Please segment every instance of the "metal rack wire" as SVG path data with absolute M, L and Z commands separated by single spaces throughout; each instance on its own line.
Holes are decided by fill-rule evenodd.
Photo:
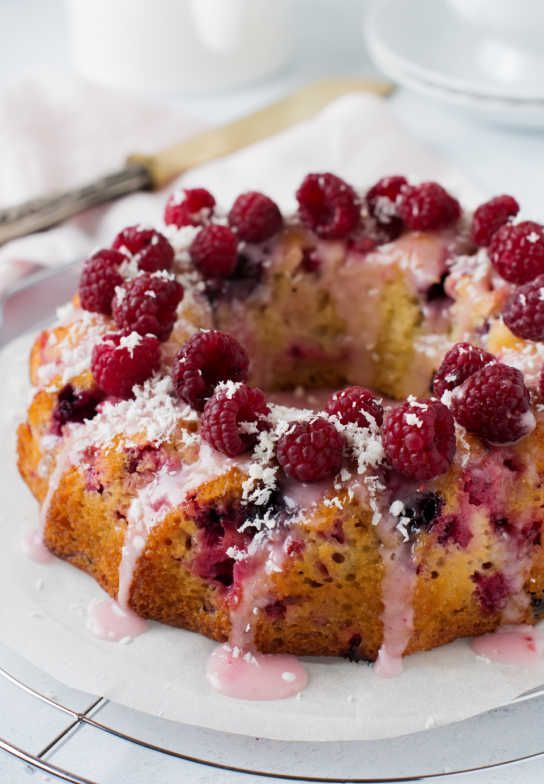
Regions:
M 82 775 L 62 768 L 49 761 L 47 757 L 68 737 L 84 726 L 114 737 L 120 741 L 136 745 L 148 751 L 221 771 L 287 781 L 335 782 L 339 779 L 310 774 L 261 769 L 194 755 L 160 745 L 144 737 L 138 737 L 120 728 L 97 720 L 94 716 L 110 702 L 102 696 L 89 696 L 89 705 L 79 711 L 54 699 L 13 675 L 8 669 L 0 667 L 0 676 L 18 689 L 66 716 L 69 721 L 66 727 L 56 735 L 37 753 L 21 748 L 8 738 L 0 738 L 0 749 L 34 768 L 72 784 L 100 784 Z M 10 340 L 42 322 L 73 288 L 76 264 L 30 277 L 0 298 L 0 347 Z M 428 769 L 409 774 L 378 776 L 372 774 L 348 776 L 341 774 L 342 781 L 360 784 L 398 784 L 417 781 L 444 780 L 461 773 L 470 773 L 498 768 L 544 757 L 544 749 L 517 754 L 506 754 L 504 758 L 477 764 L 455 766 L 448 770 Z M 538 689 L 530 694 L 520 695 L 519 701 L 539 701 L 544 709 L 543 689 Z M 30 289 L 34 295 L 32 313 L 24 306 L 24 300 Z M 285 744 L 275 742 L 282 752 L 276 756 L 289 764 L 285 756 Z M 322 759 L 327 759 L 327 743 L 321 743 Z M 258 765 L 259 751 L 256 743 L 253 758 Z M 39 300 L 44 306 L 37 313 L 35 305 Z

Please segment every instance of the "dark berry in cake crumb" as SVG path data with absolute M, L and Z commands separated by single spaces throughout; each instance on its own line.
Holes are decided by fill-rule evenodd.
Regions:
M 140 335 L 136 332 L 130 333 L 114 333 L 104 336 L 101 341 L 94 346 L 91 361 L 91 369 L 97 384 L 106 394 L 123 398 L 129 397 L 134 385 L 144 383 L 160 366 L 160 342 L 154 335 Z
M 237 262 L 237 239 L 231 229 L 222 225 L 209 225 L 202 228 L 193 241 L 189 249 L 191 260 L 205 278 L 227 278 L 234 272 Z
M 370 188 L 367 193 L 365 198 L 369 214 L 376 220 L 380 227 L 384 228 L 387 232 L 391 240 L 400 235 L 403 229 L 403 221 L 399 218 L 397 202 L 404 187 L 408 185 L 406 178 L 402 176 L 389 176 L 381 179 Z
M 249 359 L 247 353 L 234 337 L 226 333 L 214 330 L 195 333 L 184 345 L 174 360 L 172 375 L 175 389 L 178 397 L 197 410 L 203 410 L 206 399 L 212 395 L 217 384 L 225 381 L 243 382 L 247 381 L 249 364 Z
M 506 280 L 512 283 L 523 284 L 544 273 L 544 228 L 541 224 L 531 221 L 525 221 L 515 224 L 507 224 L 498 229 L 492 237 L 488 251 L 491 262 L 499 274 Z
M 267 196 L 259 192 L 251 191 L 242 194 L 236 199 L 228 215 L 228 223 L 236 233 L 239 239 L 251 243 L 259 243 L 264 241 L 279 232 L 283 224 L 283 219 L 277 204 Z
M 519 370 L 501 363 L 491 363 L 469 377 L 452 395 L 451 408 L 456 420 L 469 431 L 494 444 L 514 443 L 528 433 L 534 428 L 534 417 L 530 409 L 529 393 L 522 374 Z
M 434 400 L 408 401 L 392 409 L 386 414 L 382 431 L 384 449 L 391 466 L 403 476 L 413 479 L 430 479 L 443 473 L 450 467 L 455 451 L 455 433 L 453 417 L 445 405 Z
M 331 423 L 320 416 L 315 419 L 294 423 L 285 435 L 278 440 L 276 453 L 278 462 L 287 476 L 292 479 L 302 482 L 319 482 L 334 477 L 341 468 L 344 448 L 344 438 Z
M 436 396 L 441 398 L 444 392 L 453 390 L 474 373 L 496 359 L 492 354 L 472 344 L 465 342 L 461 342 L 454 345 L 445 355 L 440 366 L 433 377 L 433 391 Z
M 119 271 L 119 267 L 126 259 L 124 255 L 115 250 L 104 249 L 97 252 L 85 261 L 80 278 L 79 287 L 79 295 L 82 308 L 88 311 L 101 313 L 105 315 L 111 315 L 112 300 L 116 287 L 123 283 L 123 279 Z
M 425 182 L 414 186 L 408 185 L 403 188 L 398 200 L 398 213 L 408 229 L 426 231 L 446 228 L 457 221 L 461 214 L 461 209 L 458 201 L 452 196 L 440 185 L 434 182 Z
M 168 338 L 172 330 L 176 317 L 177 307 L 183 297 L 183 287 L 174 279 L 159 273 L 153 274 L 145 272 L 132 279 L 125 282 L 122 288 L 117 290 L 113 300 L 112 313 L 118 327 L 123 330 L 136 331 L 142 335 L 151 334 L 156 335 L 162 342 Z
M 216 203 L 214 198 L 210 192 L 203 188 L 193 188 L 191 189 L 184 189 L 181 194 L 177 193 L 172 193 L 166 204 L 164 212 L 164 222 L 168 225 L 173 225 L 179 228 L 190 225 L 193 226 L 203 225 L 211 218 Z
M 518 214 L 520 208 L 518 202 L 512 196 L 504 194 L 493 198 L 479 206 L 475 211 L 472 219 L 471 230 L 471 238 L 475 244 L 481 247 L 488 246 L 493 236 L 498 229 L 509 221 Z
M 440 513 L 444 504 L 444 498 L 438 493 L 430 491 L 428 492 L 418 492 L 404 503 L 404 507 L 402 511 L 402 517 L 408 518 L 408 522 L 405 524 L 408 533 L 415 533 L 429 529 L 433 524 Z
M 470 577 L 476 586 L 475 591 L 475 595 L 484 609 L 488 612 L 497 612 L 503 609 L 506 605 L 510 590 L 506 579 L 502 572 L 495 572 L 490 575 L 477 571 Z
M 540 341 L 544 339 L 544 274 L 516 288 L 512 293 L 505 304 L 502 315 L 505 325 L 517 336 L 527 340 Z
M 353 423 L 363 428 L 367 428 L 372 425 L 380 427 L 383 421 L 383 408 L 378 398 L 368 389 L 358 386 L 350 386 L 332 394 L 326 404 L 326 412 L 337 417 L 341 423 L 345 425 Z
M 85 420 L 91 419 L 97 414 L 97 406 L 103 399 L 103 395 L 98 389 L 82 390 L 77 392 L 71 384 L 67 384 L 59 391 L 56 404 L 52 416 L 52 432 L 57 435 L 60 435 L 64 425 L 70 422 L 82 422 Z
M 269 410 L 264 393 L 259 389 L 250 387 L 246 384 L 241 383 L 230 388 L 226 384 L 224 388 L 220 387 L 206 403 L 201 418 L 201 432 L 202 438 L 218 451 L 230 457 L 234 457 L 247 451 L 253 447 L 256 442 L 258 431 L 265 423 Z
M 355 192 L 352 187 L 336 175 L 329 173 L 314 173 L 306 176 L 296 193 L 301 221 L 323 239 L 339 239 L 346 236 L 355 229 L 359 222 L 360 216 L 360 206 Z
M 115 238 L 112 247 L 117 250 L 135 257 L 140 270 L 151 272 L 162 270 L 170 270 L 174 260 L 174 252 L 173 248 L 164 235 L 155 230 L 138 226 L 129 226 L 122 230 Z

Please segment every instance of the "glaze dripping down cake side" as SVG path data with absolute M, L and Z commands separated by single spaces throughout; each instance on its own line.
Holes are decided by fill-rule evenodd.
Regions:
M 544 461 L 541 387 L 544 329 L 544 231 L 538 223 L 514 220 L 519 207 L 511 197 L 492 198 L 471 216 L 437 183 L 409 184 L 404 177 L 386 177 L 362 195 L 333 174 L 308 175 L 297 192 L 299 214 L 285 218 L 271 199 L 254 191 L 240 196 L 225 216 L 205 189 L 185 190 L 168 199 L 163 230 L 130 226 L 84 263 L 79 292 L 35 342 L 29 363 L 34 396 L 18 434 L 19 470 L 41 506 L 39 534 L 53 553 L 92 575 L 112 597 L 141 616 L 186 628 L 248 651 L 339 656 L 377 661 L 383 675 L 399 671 L 401 656 L 510 624 L 536 622 L 544 602 L 544 566 L 541 543 Z

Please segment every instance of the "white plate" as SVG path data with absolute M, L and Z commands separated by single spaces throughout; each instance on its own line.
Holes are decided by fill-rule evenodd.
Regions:
M 498 122 L 522 126 L 544 127 L 544 57 L 517 49 L 490 37 L 486 38 L 475 27 L 465 22 L 442 0 L 382 0 L 374 5 L 365 21 L 365 38 L 371 55 L 382 70 L 396 81 L 414 90 L 444 101 L 458 105 Z

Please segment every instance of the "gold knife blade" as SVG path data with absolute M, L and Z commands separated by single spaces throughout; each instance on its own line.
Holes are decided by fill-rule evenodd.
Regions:
M 124 167 L 118 171 L 101 177 L 82 187 L 33 199 L 0 211 L 0 245 L 18 237 L 49 228 L 90 207 L 104 203 L 139 190 L 159 189 L 187 170 L 208 161 L 221 157 L 273 135 L 316 114 L 334 99 L 346 94 L 360 91 L 382 96 L 388 96 L 393 91 L 393 84 L 380 80 L 347 77 L 323 80 L 309 84 L 283 99 L 223 126 L 208 130 L 152 154 L 133 154 L 129 156 Z

